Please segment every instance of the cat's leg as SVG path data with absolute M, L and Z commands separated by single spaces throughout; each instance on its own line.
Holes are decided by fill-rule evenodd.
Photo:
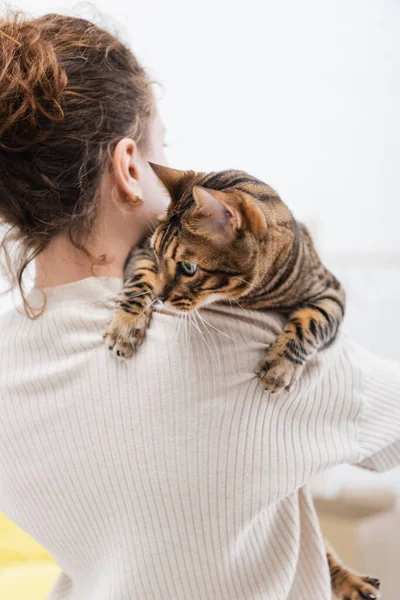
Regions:
M 332 591 L 339 600 L 377 600 L 380 596 L 379 587 L 380 589 L 380 583 L 379 579 L 361 575 L 347 568 L 340 560 L 332 548 L 327 540 L 325 540 L 325 546 L 330 574 Z
M 114 355 L 123 358 L 131 357 L 137 346 L 142 343 L 151 320 L 154 296 L 153 289 L 157 273 L 157 262 L 153 251 L 147 244 L 132 251 L 125 265 L 125 276 L 123 289 L 116 300 L 116 307 L 104 337 L 107 346 Z
M 344 314 L 344 291 L 340 288 L 336 290 L 328 290 L 325 295 L 303 304 L 290 313 L 289 320 L 283 331 L 269 348 L 265 357 L 260 364 L 257 371 L 261 386 L 266 390 L 272 393 L 276 393 L 285 389 L 290 390 L 299 378 L 309 358 L 319 349 L 328 345 L 335 337 Z

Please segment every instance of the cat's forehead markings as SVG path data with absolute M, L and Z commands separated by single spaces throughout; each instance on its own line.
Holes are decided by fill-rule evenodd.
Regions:
M 165 256 L 174 260 L 176 260 L 175 259 L 179 244 L 177 237 L 173 237 L 171 241 L 165 252 Z
M 193 251 L 188 249 L 189 248 L 182 247 L 184 248 L 180 248 L 178 254 L 177 252 L 176 261 L 179 262 L 196 262 L 195 258 L 197 256 L 196 255 Z
M 175 276 L 176 268 L 176 262 L 170 259 L 166 259 L 165 264 L 166 270 L 169 276 L 173 278 Z
M 180 248 L 179 254 L 182 256 L 186 256 L 184 257 L 189 260 L 189 259 L 193 258 L 196 254 L 194 250 L 188 246 Z
M 168 222 L 161 226 L 161 232 L 159 236 L 158 251 L 159 253 L 166 254 L 169 246 L 171 242 L 175 237 L 175 229 L 174 223 Z
M 154 248 L 158 254 L 161 250 L 161 243 L 163 238 L 163 234 L 162 232 L 158 232 L 154 239 Z

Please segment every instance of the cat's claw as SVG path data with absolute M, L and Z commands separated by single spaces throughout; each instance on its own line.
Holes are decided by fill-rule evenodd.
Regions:
M 119 358 L 128 358 L 132 356 L 138 344 L 133 339 L 129 342 L 124 341 L 123 339 L 108 332 L 105 337 L 105 341 L 106 345 L 112 354 Z
M 256 372 L 257 375 L 260 380 L 260 386 L 266 391 L 273 393 L 278 393 L 284 391 L 291 391 L 299 378 L 305 366 L 293 363 L 288 359 L 284 357 L 269 358 L 268 355 L 260 364 Z

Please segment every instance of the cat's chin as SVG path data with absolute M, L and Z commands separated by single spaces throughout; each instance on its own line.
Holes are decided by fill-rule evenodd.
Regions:
M 190 313 L 205 306 L 209 305 L 215 302 L 224 298 L 223 294 L 212 294 L 203 301 L 196 305 L 192 305 L 191 307 L 186 309 L 182 308 L 177 308 L 167 301 L 160 303 L 160 307 L 161 306 L 170 311 L 179 314 L 186 313 Z
M 209 296 L 203 301 L 198 305 L 197 304 L 196 308 L 200 308 L 216 302 L 220 300 L 224 299 L 224 298 L 223 294 L 212 294 Z
M 188 313 L 192 312 L 194 310 L 193 308 L 187 309 L 179 309 L 175 307 L 171 304 L 166 301 L 160 305 L 167 310 L 169 311 L 177 314 Z

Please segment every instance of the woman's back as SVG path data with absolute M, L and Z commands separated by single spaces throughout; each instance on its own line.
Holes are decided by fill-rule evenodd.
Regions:
M 253 370 L 264 349 L 282 327 L 279 316 L 216 306 L 202 313 L 208 324 L 187 327 L 171 314 L 156 314 L 144 344 L 130 362 L 118 362 L 107 352 L 101 337 L 110 316 L 112 298 L 121 285 L 120 279 L 91 279 L 49 290 L 45 314 L 34 321 L 15 311 L 1 316 L 0 443 L 0 508 L 51 552 L 64 572 L 50 598 L 54 599 L 119 600 L 150 598 L 292 598 L 329 597 L 329 577 L 317 520 L 305 486 L 314 473 L 338 462 L 358 462 L 373 451 L 364 448 L 359 416 L 362 405 L 359 370 L 351 365 L 347 351 L 360 352 L 340 340 L 329 350 L 319 353 L 293 393 L 272 396 L 259 389 Z M 365 431 L 371 426 L 363 414 Z
M 175 314 L 158 313 L 140 351 L 128 363 L 115 362 L 101 339 L 111 315 L 111 300 L 121 288 L 127 255 L 153 231 L 157 216 L 166 212 L 168 200 L 149 163 L 165 165 L 164 134 L 149 76 L 131 51 L 112 34 L 83 19 L 52 14 L 30 20 L 19 14 L 0 19 L 0 221 L 7 228 L 1 238 L 1 265 L 23 294 L 27 264 L 35 260 L 36 289 L 51 288 L 43 315 L 33 321 L 34 307 L 43 308 L 40 291 L 24 299 L 25 312 L 10 311 L 0 317 L 0 509 L 51 552 L 64 572 L 51 595 L 52 600 L 241 599 L 295 600 L 330 597 L 328 569 L 319 527 L 306 486 L 313 474 L 337 462 L 366 460 L 369 467 L 388 467 L 400 463 L 400 367 L 378 360 L 342 340 L 316 356 L 292 393 L 273 397 L 261 391 L 253 371 L 282 325 L 281 317 L 234 308 L 206 308 L 200 321 L 188 330 Z M 90 275 L 106 275 L 115 279 L 95 279 Z M 229 236 L 219 241 L 230 244 Z

